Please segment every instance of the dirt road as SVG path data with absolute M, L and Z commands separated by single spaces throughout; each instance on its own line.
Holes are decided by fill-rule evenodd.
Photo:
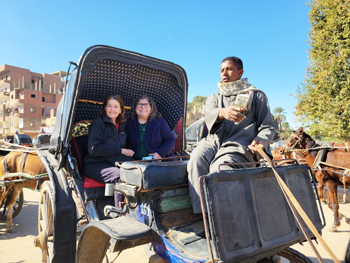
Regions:
M 38 231 L 37 220 L 39 193 L 28 189 L 24 189 L 24 205 L 19 215 L 14 220 L 14 222 L 17 232 L 13 234 L 6 233 L 6 222 L 3 220 L 0 221 L 0 263 L 34 263 L 41 262 L 41 253 L 39 248 L 35 248 L 33 244 L 33 240 Z M 350 226 L 342 220 L 342 225 L 338 228 L 338 232 L 334 233 L 329 232 L 328 229 L 332 222 L 332 214 L 329 208 L 324 205 L 322 206 L 325 216 L 327 225 L 323 231 L 322 236 L 339 260 L 343 262 L 346 246 L 350 236 Z M 124 251 L 115 260 L 116 254 L 109 255 L 110 262 L 119 263 L 148 263 L 148 257 L 142 247 L 138 247 Z M 304 242 L 304 246 L 297 244 L 292 247 L 307 256 L 314 262 L 319 262 L 308 244 Z M 330 257 L 318 243 L 317 247 L 325 263 L 333 262 Z M 340 204 L 340 211 L 350 217 L 350 203 Z

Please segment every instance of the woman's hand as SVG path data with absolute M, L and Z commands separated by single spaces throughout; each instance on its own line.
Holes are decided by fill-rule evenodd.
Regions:
M 148 154 L 153 156 L 153 159 L 161 159 L 162 158 L 156 151 L 155 153 L 152 153 Z
M 128 149 L 126 149 L 122 148 L 122 154 L 126 155 L 127 156 L 131 157 L 135 154 L 134 153 L 132 150 Z

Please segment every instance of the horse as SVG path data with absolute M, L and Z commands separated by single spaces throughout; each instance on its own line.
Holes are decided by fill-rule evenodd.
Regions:
M 8 173 L 24 173 L 33 176 L 46 174 L 47 172 L 42 162 L 36 152 L 30 151 L 31 152 L 18 150 L 11 152 L 5 156 L 0 156 L 0 184 L 2 185 L 2 189 L 0 185 L 0 205 L 7 195 L 7 219 L 6 217 L 7 231 L 8 233 L 12 233 L 16 232 L 15 228 L 13 224 L 12 219 L 13 207 L 15 203 L 23 188 L 23 187 L 27 187 L 31 189 L 40 189 L 43 180 L 48 180 L 48 177 L 39 179 L 32 179 L 20 182 L 13 182 L 13 180 L 25 178 L 23 176 L 3 177 Z M 10 184 L 6 185 L 6 182 Z M 12 189 L 13 187 L 13 191 L 9 191 Z
M 346 142 L 344 143 L 334 143 L 334 147 L 339 149 L 340 150 L 347 151 L 345 152 L 350 152 L 350 142 Z
M 310 167 L 314 170 L 314 174 L 317 181 L 321 184 L 327 187 L 327 201 L 328 207 L 334 212 L 334 221 L 330 231 L 335 232 L 340 224 L 340 219 L 344 217 L 347 224 L 350 224 L 350 219 L 339 213 L 339 205 L 337 195 L 337 186 L 343 186 L 345 187 L 350 185 L 350 179 L 349 175 L 350 169 L 350 153 L 336 148 L 325 147 L 318 144 L 307 134 L 304 132 L 302 127 L 291 135 L 282 147 L 282 153 L 286 154 L 289 152 L 295 152 L 302 155 L 305 159 Z
M 300 151 L 299 153 L 296 151 L 291 151 L 287 152 L 283 151 L 283 147 L 279 147 L 272 151 L 273 159 L 276 160 L 288 159 L 292 159 L 296 160 L 299 164 L 308 164 L 306 160 L 302 157 L 302 153 Z M 318 182 L 318 190 L 317 190 L 319 198 L 321 202 L 326 203 L 323 192 L 324 192 L 324 187 L 325 187 L 322 183 Z M 278 163 L 282 165 L 285 164 L 290 164 L 290 161 L 286 161 L 285 163 L 282 162 Z

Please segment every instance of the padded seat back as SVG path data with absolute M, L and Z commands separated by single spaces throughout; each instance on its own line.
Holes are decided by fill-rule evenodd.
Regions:
M 72 148 L 71 149 L 75 156 L 77 160 L 78 164 L 78 169 L 81 175 L 83 175 L 83 161 L 88 152 L 88 136 L 86 135 L 78 137 L 73 137 L 71 141 L 72 142 L 71 144 Z
M 104 184 L 96 181 L 90 178 L 86 177 L 85 178 L 84 168 L 83 170 L 84 164 L 83 164 L 85 156 L 88 154 L 88 128 L 91 123 L 91 121 L 83 121 L 74 125 L 71 142 L 71 150 L 76 159 L 78 164 L 78 168 L 79 172 L 83 178 L 84 182 L 84 188 L 94 188 L 103 187 L 106 185 Z
M 145 162 L 139 161 L 123 162 L 120 173 L 120 179 L 124 182 L 136 186 L 141 187 L 145 190 L 153 190 L 157 189 L 173 187 L 188 184 L 187 165 L 188 160 L 184 161 L 156 162 Z

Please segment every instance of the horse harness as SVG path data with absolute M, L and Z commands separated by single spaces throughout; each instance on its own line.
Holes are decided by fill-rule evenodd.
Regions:
M 3 182 L 6 177 L 7 174 L 8 176 L 7 161 L 6 162 L 8 154 L 6 155 L 2 162 L 4 173 L 3 177 L 0 178 L 0 184 L 2 184 L 2 187 L 6 187 L 4 183 Z M 22 165 L 22 174 L 24 174 L 24 169 L 27 157 L 28 157 L 29 151 L 25 152 L 25 153 Z M 40 177 L 38 180 L 37 178 L 37 182 L 35 190 L 40 190 L 40 185 L 41 187 L 42 181 Z M 22 181 L 21 183 L 23 183 Z
M 350 176 L 350 169 L 334 165 L 324 162 L 324 159 L 327 151 L 326 151 L 329 147 L 324 146 L 322 145 L 320 150 L 318 150 L 315 160 L 312 166 L 312 170 L 315 171 L 319 171 L 317 170 L 324 171 L 328 171 L 343 175 L 343 177 L 342 181 L 344 189 L 344 194 L 345 192 L 346 183 L 345 179 Z M 322 168 L 321 165 L 323 165 L 336 168 L 345 170 L 343 173 L 341 172 L 336 171 Z M 308 149 L 306 150 L 311 150 L 309 149 Z
M 347 190 L 345 190 L 346 184 L 345 179 L 350 176 L 350 169 L 333 165 L 324 162 L 324 159 L 327 151 L 326 151 L 329 147 L 323 145 L 320 147 L 306 149 L 300 150 L 304 152 L 308 152 L 311 150 L 318 150 L 315 160 L 312 166 L 312 170 L 315 171 L 319 170 L 324 171 L 328 171 L 339 174 L 343 175 L 342 184 L 343 182 L 344 192 Z M 293 135 L 296 139 L 295 143 L 293 145 L 289 146 L 288 147 L 285 143 L 282 147 L 283 148 L 287 151 L 292 151 L 290 152 L 296 151 L 295 147 L 297 144 L 301 144 L 302 138 L 293 134 Z M 344 172 L 340 172 L 328 169 L 325 169 L 320 166 L 323 165 L 336 168 L 345 170 Z

